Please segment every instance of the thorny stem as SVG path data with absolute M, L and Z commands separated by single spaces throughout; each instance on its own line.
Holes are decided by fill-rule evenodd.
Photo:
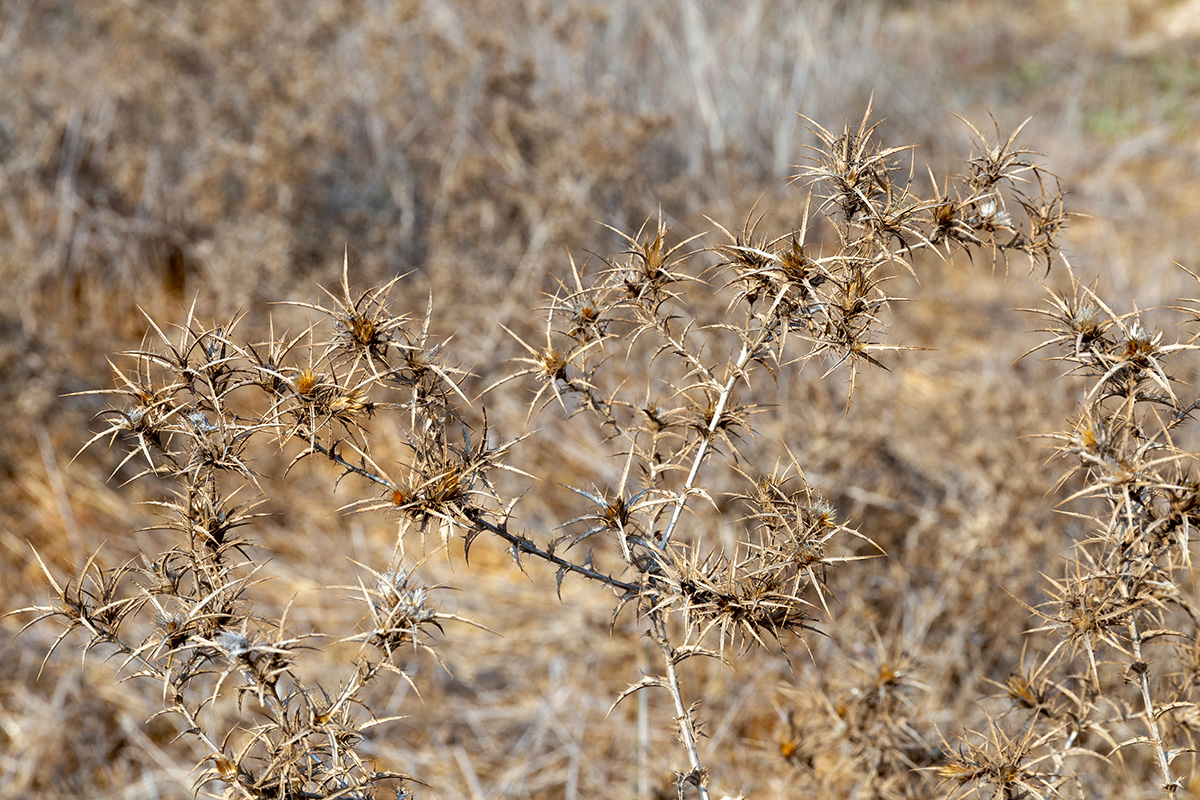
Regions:
M 1054 757 L 1054 769 L 1051 774 L 1052 778 L 1056 781 L 1060 778 L 1063 770 L 1066 765 L 1065 759 L 1060 756 Z M 1077 730 L 1072 730 L 1067 736 L 1061 749 L 1064 753 L 1072 750 L 1079 734 Z
M 177 700 L 174 704 L 174 708 L 176 712 L 183 716 L 189 727 L 189 732 L 204 743 L 208 747 L 212 753 L 219 754 L 224 754 L 223 748 L 211 739 L 203 730 L 197 718 L 192 712 L 181 700 Z
M 664 532 L 659 544 L 660 549 L 666 548 L 672 536 L 711 442 L 712 436 L 720 422 L 725 407 L 740 373 L 756 348 L 747 343 L 745 343 L 720 395 L 707 428 L 707 434 L 700 443 L 685 483 L 675 499 L 671 518 Z
M 639 586 L 576 563 L 538 547 L 531 540 L 507 530 L 506 526 L 493 523 L 484 518 L 482 510 L 475 508 L 466 508 L 463 512 L 468 521 L 477 527 L 499 536 L 523 553 L 537 557 L 559 568 L 605 584 L 614 588 L 635 594 L 641 591 Z M 351 463 L 337 453 L 334 447 L 328 448 L 312 440 L 309 444 L 313 450 L 326 456 L 347 470 L 367 480 L 386 487 L 390 484 L 386 479 L 361 466 Z
M 704 782 L 705 778 L 696 743 L 696 735 L 693 716 L 684 703 L 677 670 L 677 654 L 667 638 L 664 621 L 661 613 L 656 611 L 651 613 L 654 629 L 654 638 L 663 654 L 665 663 L 667 687 L 673 699 L 681 740 L 687 752 L 691 769 L 690 775 L 694 778 L 701 800 L 709 800 L 709 792 Z
M 477 526 L 503 538 L 522 552 L 539 558 L 560 568 L 624 591 L 636 594 L 641 591 L 641 587 L 606 574 L 575 563 L 540 548 L 526 538 L 508 531 L 506 527 L 486 520 L 479 509 L 470 508 L 465 511 L 467 519 Z
M 1162 791 L 1169 797 L 1174 798 L 1179 784 L 1171 775 L 1170 760 L 1165 750 L 1149 686 L 1149 668 L 1142 656 L 1142 638 L 1138 630 L 1136 619 L 1131 617 L 1129 624 L 1130 634 L 1135 661 L 1133 666 L 1145 709 L 1146 723 L 1164 781 Z

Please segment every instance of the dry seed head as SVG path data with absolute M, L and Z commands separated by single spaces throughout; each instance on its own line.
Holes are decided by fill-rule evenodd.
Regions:
M 189 415 L 187 419 L 196 431 L 201 434 L 208 434 L 216 432 L 220 430 L 218 426 L 213 424 L 203 412 L 199 411 L 195 411 Z
M 1104 324 L 1104 319 L 1100 310 L 1094 303 L 1084 302 L 1070 312 L 1067 322 L 1073 332 L 1083 337 L 1084 341 L 1089 341 L 1098 337 L 1103 332 Z
M 228 783 L 232 784 L 237 781 L 239 774 L 238 766 L 234 761 L 223 755 L 209 756 L 214 765 L 214 770 L 220 779 Z
M 401 507 L 407 506 L 413 499 L 413 494 L 404 488 L 398 486 L 393 488 L 390 493 L 390 501 L 394 506 Z
M 1057 603 L 1058 609 L 1055 620 L 1064 629 L 1067 639 L 1073 643 L 1081 644 L 1091 651 L 1101 642 L 1118 645 L 1120 632 L 1128 617 L 1130 602 L 1117 597 L 1111 581 L 1101 576 L 1084 574 L 1080 576 L 1069 576 L 1062 582 L 1052 581 L 1058 595 L 1050 601 Z
M 825 276 L 819 273 L 817 262 L 806 254 L 804 246 L 794 232 L 789 238 L 789 246 L 780 253 L 779 260 L 783 277 L 786 281 L 796 284 L 803 284 L 806 280 L 814 288 L 820 286 L 825 280 Z
M 467 495 L 463 472 L 457 468 L 451 467 L 440 472 L 432 481 L 428 482 L 425 494 L 432 506 L 443 507 L 453 503 L 465 500 Z
M 362 314 L 352 314 L 340 320 L 338 324 L 344 336 L 349 339 L 351 343 L 359 348 L 371 348 L 380 346 L 381 342 L 377 337 L 378 332 L 374 320 L 369 316 Z
M 440 628 L 438 612 L 431 606 L 429 589 L 422 586 L 411 586 L 409 573 L 402 568 L 395 568 L 379 574 L 373 591 L 369 590 L 366 598 L 374 627 L 364 635 L 365 640 L 389 653 L 404 644 L 419 644 L 418 639 L 422 626 L 429 625 Z
M 365 391 L 360 388 L 349 388 L 338 393 L 329 401 L 328 406 L 329 413 L 343 419 L 347 419 L 370 411 L 371 404 Z
M 1134 321 L 1129 327 L 1124 354 L 1125 358 L 1135 362 L 1140 362 L 1155 353 L 1162 338 L 1161 332 L 1153 332 L 1139 321 Z
M 386 357 L 388 349 L 392 342 L 391 330 L 401 323 L 396 320 L 391 320 L 385 309 L 380 306 L 369 312 L 360 311 L 356 308 L 336 315 L 335 331 L 332 343 L 335 347 L 350 355 L 373 357 L 382 359 Z
M 1095 428 L 1084 420 L 1076 429 L 1076 437 L 1079 444 L 1082 449 L 1087 452 L 1093 452 L 1097 449 L 1099 442 Z
M 579 342 L 584 343 L 605 338 L 609 322 L 605 317 L 606 309 L 594 300 L 590 293 L 581 292 L 562 300 L 556 299 L 553 308 L 553 312 L 561 313 L 569 321 L 565 333 Z
M 1035 708 L 1041 704 L 1042 700 L 1034 690 L 1027 677 L 1020 674 L 1012 674 L 1005 680 L 1005 692 L 1013 700 L 1028 708 Z
M 303 368 L 296 379 L 296 393 L 302 397 L 307 398 L 312 396 L 319 383 L 319 379 L 316 373 L 310 368 Z
M 171 613 L 158 613 L 154 619 L 155 625 L 165 644 L 170 650 L 185 643 L 190 635 L 188 615 L 178 612 Z
M 634 257 L 642 266 L 641 273 L 644 278 L 652 281 L 661 276 L 665 271 L 671 252 L 666 246 L 666 230 L 660 222 L 657 228 L 653 240 L 648 233 L 643 240 L 640 247 L 636 247 L 630 251 Z
M 244 634 L 234 631 L 222 630 L 215 638 L 214 642 L 231 661 L 239 661 L 249 654 L 251 647 L 248 639 Z
M 402 567 L 396 567 L 386 571 L 378 576 L 376 587 L 378 592 L 382 595 L 395 595 L 407 589 L 410 576 L 408 571 Z
M 549 383 L 559 380 L 566 380 L 566 370 L 571 361 L 568 353 L 553 347 L 549 346 L 538 352 L 536 358 L 538 370 L 536 376 L 540 380 Z
M 162 595 L 178 595 L 180 588 L 180 583 L 184 575 L 177 569 L 173 565 L 169 554 L 164 554 L 151 563 L 144 553 L 142 557 L 143 563 L 142 574 L 153 580 L 153 584 L 150 588 L 151 594 Z
M 1012 220 L 1009 214 L 999 203 L 998 195 L 992 194 L 979 200 L 976 205 L 977 213 L 977 226 L 989 231 L 997 229 L 1007 229 L 1012 227 Z
M 376 584 L 376 589 L 383 607 L 392 610 L 399 609 L 405 617 L 418 622 L 427 621 L 435 616 L 433 610 L 428 606 L 429 592 L 427 588 L 422 586 L 411 587 L 409 583 L 411 575 L 400 566 L 380 574 Z
M 826 552 L 825 544 L 820 540 L 805 539 L 795 543 L 791 550 L 796 566 L 805 567 L 823 563 Z
M 145 408 L 141 407 L 133 407 L 123 414 L 128 423 L 129 429 L 135 432 L 143 433 L 152 430 L 156 427 L 155 423 L 151 421 Z
M 823 499 L 819 499 L 809 504 L 805 509 L 805 518 L 809 525 L 818 531 L 825 531 L 837 527 L 836 510 L 833 504 Z
M 957 214 L 957 207 L 955 203 L 949 200 L 945 200 L 934 207 L 933 212 L 933 217 L 935 226 L 938 230 L 950 228 L 952 226 Z
M 433 366 L 437 364 L 440 356 L 440 347 L 405 347 L 402 352 L 402 356 L 405 365 L 413 374 L 414 378 L 418 379 L 427 373 Z
M 667 417 L 667 411 L 656 404 L 651 402 L 643 405 L 639 409 L 646 418 L 647 422 L 652 432 L 656 432 L 661 431 L 673 425 Z
M 602 516 L 605 526 L 611 530 L 621 530 L 630 524 L 630 506 L 623 498 L 618 496 L 612 499 L 603 509 Z
M 423 525 L 434 520 L 440 520 L 452 526 L 468 506 L 471 493 L 471 476 L 463 465 L 451 465 L 431 472 L 409 471 L 404 482 L 392 484 L 384 493 L 384 507 L 389 507 L 403 516 L 419 522 Z M 377 503 L 366 508 L 377 508 L 381 505 Z

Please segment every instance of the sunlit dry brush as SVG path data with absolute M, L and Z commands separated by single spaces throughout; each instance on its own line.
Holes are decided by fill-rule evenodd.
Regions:
M 1006 715 L 940 771 L 965 787 L 1071 795 L 1096 789 L 1113 768 L 1097 768 L 1097 760 L 1118 763 L 1148 755 L 1161 794 L 1173 797 L 1194 779 L 1197 666 L 1194 653 L 1198 621 L 1190 548 L 1200 500 L 1195 461 L 1196 434 L 1193 415 L 1200 402 L 1175 375 L 1194 348 L 1194 300 L 1181 308 L 1120 313 L 1068 270 L 1066 288 L 1048 291 L 1045 305 L 1032 311 L 1044 321 L 1045 341 L 1036 348 L 1068 366 L 1069 381 L 1082 383 L 1082 400 L 1068 430 L 1047 435 L 1066 467 L 1059 486 L 1070 488 L 1062 502 L 1064 512 L 1078 518 L 1080 532 L 1063 567 L 1047 570 L 1044 601 L 1028 607 L 1041 647 L 1029 650 L 1023 669 L 999 688 L 1012 702 Z M 1153 327 L 1153 318 L 1172 312 L 1184 316 L 1185 335 L 1173 343 Z
M 1059 181 L 1012 135 L 969 128 L 975 143 L 960 173 L 940 179 L 917 167 L 911 148 L 882 146 L 870 112 L 838 132 L 810 122 L 816 143 L 794 177 L 807 202 L 797 226 L 768 234 L 766 213 L 753 209 L 739 226 L 715 224 L 719 240 L 675 237 L 660 217 L 621 237 L 622 251 L 569 265 L 540 306 L 544 321 L 538 336 L 509 331 L 519 355 L 475 398 L 467 388 L 477 367 L 454 360 L 454 342 L 433 337 L 434 302 L 422 317 L 393 314 L 389 298 L 399 281 L 355 291 L 347 258 L 339 285 L 316 302 L 290 302 L 313 321 L 301 331 L 244 335 L 240 317 L 206 326 L 193 311 L 177 326 L 152 322 L 146 344 L 115 359 L 108 409 L 91 443 L 119 446 L 121 470 L 164 490 L 156 505 L 175 541 L 167 550 L 111 567 L 98 551 L 69 579 L 44 566 L 52 600 L 20 612 L 84 632 L 84 649 L 116 654 L 124 672 L 162 684 L 164 707 L 201 754 L 196 790 L 231 797 L 361 797 L 417 791 L 422 777 L 403 764 L 380 768 L 363 745 L 399 715 L 421 716 L 421 708 L 372 708 L 368 686 L 399 680 L 420 691 L 413 659 L 437 659 L 434 635 L 450 637 L 469 619 L 440 610 L 439 588 L 419 581 L 420 552 L 465 559 L 481 536 L 503 545 L 520 568 L 552 574 L 560 596 L 565 581 L 583 581 L 612 596 L 612 620 L 635 619 L 657 655 L 632 685 L 610 687 L 614 705 L 641 692 L 663 692 L 670 715 L 640 723 L 674 729 L 682 750 L 668 761 L 674 792 L 709 797 L 731 777 L 704 740 L 710 721 L 690 679 L 699 657 L 735 667 L 757 650 L 816 665 L 813 635 L 854 628 L 828 578 L 883 553 L 868 531 L 855 529 L 806 479 L 802 458 L 756 432 L 756 421 L 780 412 L 774 392 L 781 375 L 845 376 L 848 404 L 866 374 L 906 347 L 887 338 L 899 285 L 960 254 L 1007 268 L 1013 259 L 1070 284 L 1065 293 L 1049 291 L 1045 347 L 1091 381 L 1072 431 L 1054 435 L 1060 454 L 1079 463 L 1064 476 L 1068 503 L 1088 527 L 1064 572 L 1047 574 L 1044 600 L 1013 600 L 1035 618 L 1022 672 L 996 682 L 1001 708 L 979 733 L 937 729 L 917 717 L 921 662 L 882 636 L 819 663 L 839 666 L 780 699 L 779 769 L 825 794 L 912 797 L 933 793 L 1075 797 L 1136 751 L 1150 753 L 1169 796 L 1184 778 L 1177 761 L 1192 748 L 1195 610 L 1185 587 L 1198 488 L 1181 438 L 1197 405 L 1168 367 L 1193 344 L 1165 344 L 1137 311 L 1121 315 L 1075 279 L 1055 239 L 1067 220 Z M 256 532 L 264 501 L 299 471 L 327 472 L 356 497 L 339 510 L 392 520 L 397 534 L 391 557 L 356 565 L 357 582 L 333 587 L 362 608 L 354 630 L 297 631 L 285 607 L 266 607 L 249 592 L 268 571 Z M 518 469 L 515 453 L 538 445 L 537 418 L 555 430 L 578 425 L 606 442 L 619 478 L 568 487 L 578 507 L 546 530 L 521 520 L 525 489 L 558 479 Z M 335 643 L 355 654 L 335 683 L 306 676 L 305 656 Z M 507 393 L 528 406 L 523 420 L 490 421 L 486 408 Z M 649 797 L 652 779 L 639 768 L 634 792 Z

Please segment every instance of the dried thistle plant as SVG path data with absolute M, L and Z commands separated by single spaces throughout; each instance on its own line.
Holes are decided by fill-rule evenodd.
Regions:
M 918 253 L 1023 256 L 1049 267 L 1065 217 L 1058 183 L 1012 137 L 978 138 L 963 174 L 923 188 L 905 147 L 881 146 L 869 112 L 838 135 L 814 123 L 814 156 L 795 173 L 810 193 L 800 226 L 768 236 L 756 208 L 737 232 L 716 225 L 726 241 L 676 240 L 661 216 L 622 238 L 624 251 L 571 269 L 544 304 L 545 326 L 532 342 L 510 331 L 519 351 L 510 370 L 471 402 L 463 387 L 469 371 L 449 359 L 447 342 L 431 338 L 432 301 L 423 320 L 391 312 L 388 297 L 400 278 L 356 294 L 345 258 L 340 285 L 323 303 L 292 302 L 317 317 L 306 330 L 250 342 L 237 334 L 238 323 L 202 326 L 192 313 L 170 333 L 151 320 L 154 341 L 124 355 L 96 442 L 122 446 L 120 464 L 168 487 L 158 505 L 178 540 L 169 550 L 106 571 L 94 555 L 75 579 L 59 580 L 44 564 L 52 601 L 20 611 L 86 631 L 85 651 L 102 646 L 163 687 L 164 705 L 205 753 L 195 789 L 235 797 L 369 797 L 385 788 L 403 797 L 414 780 L 401 771 L 377 771 L 359 749 L 369 731 L 394 719 L 369 706 L 364 689 L 390 673 L 418 688 L 404 666 L 411 652 L 432 653 L 445 624 L 469 621 L 441 610 L 402 555 L 413 538 L 468 552 L 478 537 L 498 537 L 518 563 L 542 561 L 558 579 L 582 578 L 615 593 L 613 614 L 634 613 L 660 655 L 659 665 L 615 698 L 655 688 L 667 692 L 683 754 L 674 768 L 676 793 L 714 794 L 701 705 L 682 668 L 697 656 L 733 663 L 751 647 L 787 652 L 835 616 L 827 573 L 882 551 L 867 534 L 850 527 L 807 481 L 795 456 L 773 469 L 754 420 L 767 413 L 780 372 L 819 362 L 814 380 L 845 368 L 850 403 L 860 371 L 905 348 L 887 341 L 890 309 L 902 299 L 886 288 L 915 272 Z M 1169 435 L 1193 409 L 1180 406 L 1164 361 L 1178 350 L 1095 299 L 1054 305 L 1052 343 L 1076 347 L 1066 360 L 1100 377 L 1089 396 L 1088 426 L 1062 444 L 1096 480 L 1077 496 L 1110 501 L 1096 553 L 1038 614 L 1068 635 L 1044 662 L 1088 652 L 1088 682 L 1099 681 L 1096 652 L 1106 648 L 1126 654 L 1146 702 L 1143 718 L 1174 782 L 1156 721 L 1167 708 L 1151 699 L 1141 647 L 1172 635 L 1162 617 L 1181 602 L 1170 592 L 1178 542 L 1189 532 L 1195 497 Z M 296 665 L 321 637 L 291 632 L 286 609 L 260 609 L 248 597 L 264 565 L 252 533 L 272 481 L 323 461 L 358 495 L 341 510 L 397 519 L 397 555 L 385 565 L 361 565 L 357 584 L 337 586 L 363 608 L 358 632 L 331 637 L 360 648 L 336 691 L 307 681 Z M 509 457 L 531 430 L 495 431 L 484 411 L 492 396 L 527 386 L 528 412 L 600 432 L 621 468 L 616 484 L 568 487 L 585 506 L 552 530 L 524 530 L 517 512 L 520 493 L 502 490 L 499 475 L 528 479 Z M 934 759 L 926 735 L 913 725 L 907 660 L 880 647 L 880 660 L 861 674 L 870 688 L 843 704 L 855 761 L 879 796 L 904 796 L 904 775 Z M 1044 793 L 1059 785 L 1044 765 L 1060 765 L 1091 721 L 1013 737 L 994 726 L 992 745 L 969 745 L 939 773 L 961 786 Z M 1046 720 L 1064 719 L 1063 698 L 1094 707 L 1092 691 L 1066 680 L 1011 690 Z M 214 736 L 215 708 L 232 698 L 255 712 Z M 271 447 L 291 458 L 281 476 L 259 472 Z M 400 448 L 382 446 L 381 420 L 399 427 Z
M 1055 765 L 1037 792 L 1067 797 L 1084 780 L 1069 756 L 1117 760 L 1129 748 L 1148 748 L 1159 773 L 1159 792 L 1173 798 L 1185 783 L 1181 760 L 1196 768 L 1190 725 L 1197 705 L 1192 685 L 1179 679 L 1190 672 L 1187 642 L 1195 640 L 1200 617 L 1186 587 L 1191 581 L 1190 545 L 1197 504 L 1194 454 L 1178 444 L 1188 434 L 1196 403 L 1173 373 L 1172 363 L 1196 347 L 1190 340 L 1169 344 L 1151 327 L 1148 311 L 1117 312 L 1068 268 L 1066 289 L 1048 289 L 1046 307 L 1030 310 L 1046 321 L 1044 341 L 1031 352 L 1045 351 L 1086 382 L 1078 413 L 1067 431 L 1048 435 L 1067 466 L 1059 485 L 1070 489 L 1062 504 L 1082 523 L 1084 534 L 1075 541 L 1062 576 L 1046 576 L 1044 603 L 1027 607 L 1037 621 L 1030 632 L 1044 635 L 1047 645 L 1029 668 L 1030 677 L 1012 676 L 1006 689 L 1022 732 L 1019 739 L 995 725 L 986 745 L 1006 758 L 1019 751 L 1039 763 Z M 998 785 L 995 772 L 970 774 L 965 754 L 961 766 L 942 773 L 977 792 L 981 781 Z
M 1193 336 L 1168 344 L 1163 333 L 1151 327 L 1153 311 L 1118 312 L 1067 267 L 1064 288 L 1047 288 L 1045 306 L 1028 310 L 1044 321 L 1042 343 L 1032 349 L 1066 365 L 1067 375 L 1084 382 L 1078 409 L 1067 430 L 1046 435 L 1065 467 L 1058 488 L 1064 492 L 1064 513 L 1077 520 L 1079 529 L 1063 568 L 1045 576 L 1043 602 L 1024 605 L 1033 619 L 1023 667 L 1000 687 L 1007 706 L 1004 719 L 993 720 L 988 732 L 972 735 L 939 772 L 960 795 L 1027 793 L 1034 796 L 1071 797 L 1086 794 L 1105 769 L 1096 764 L 1121 764 L 1130 750 L 1144 749 L 1157 772 L 1157 792 L 1175 798 L 1196 770 L 1194 727 L 1197 707 L 1192 652 L 1200 617 L 1192 595 L 1191 545 L 1199 498 L 1195 462 L 1193 416 L 1198 403 L 1177 375 L 1178 361 L 1196 348 Z M 1187 306 L 1161 310 L 1191 313 Z

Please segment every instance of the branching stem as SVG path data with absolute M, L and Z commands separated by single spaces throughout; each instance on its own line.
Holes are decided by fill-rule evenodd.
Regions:
M 1142 655 L 1142 638 L 1138 629 L 1136 618 L 1131 616 L 1129 623 L 1130 636 L 1135 660 L 1134 670 L 1136 674 L 1136 680 L 1144 704 L 1146 724 L 1164 782 L 1161 788 L 1165 795 L 1174 799 L 1179 784 L 1171 775 L 1170 759 L 1165 749 L 1149 685 L 1149 668 Z
M 687 753 L 691 770 L 690 777 L 695 781 L 701 800 L 709 800 L 709 794 L 706 784 L 706 774 L 699 757 L 694 719 L 690 709 L 684 704 L 677 668 L 677 654 L 667 638 L 663 616 L 660 611 L 653 611 L 650 615 L 654 630 L 654 638 L 664 657 L 666 683 L 674 704 L 681 740 Z
M 712 437 L 720 423 L 726 405 L 738 378 L 756 348 L 749 343 L 745 343 L 717 401 L 704 437 L 698 447 L 686 481 L 675 499 L 671 517 L 659 543 L 660 549 L 666 547 L 672 536 L 710 445 Z

